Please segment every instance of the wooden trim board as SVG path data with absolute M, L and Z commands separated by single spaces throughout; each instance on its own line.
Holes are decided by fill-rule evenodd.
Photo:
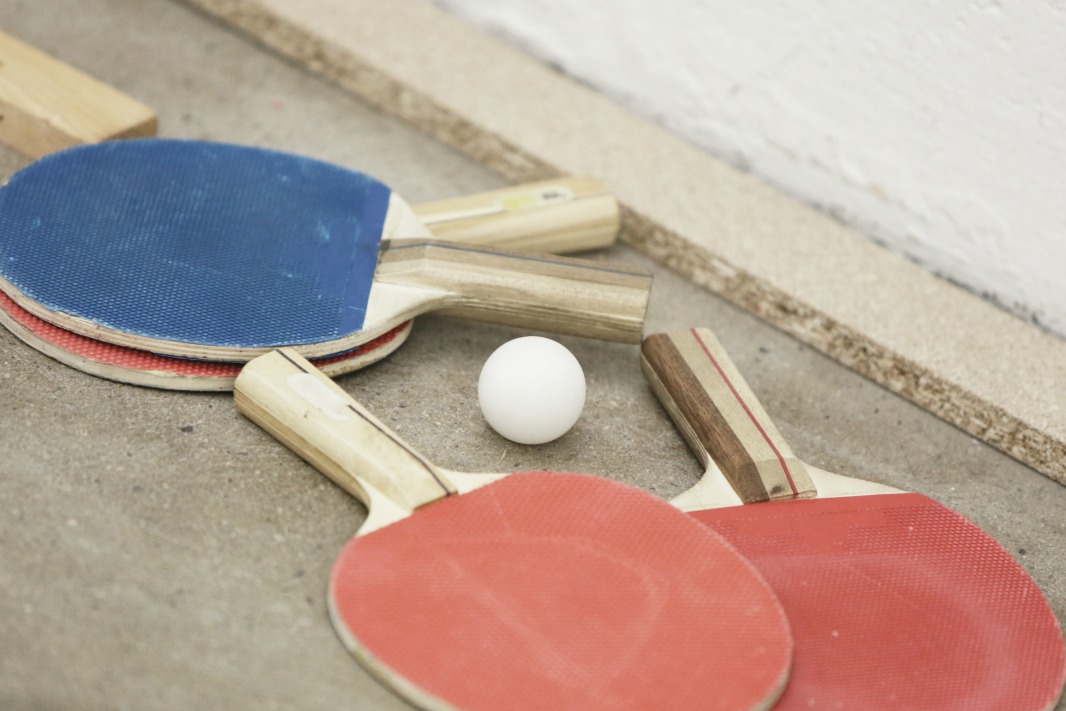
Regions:
M 157 117 L 152 109 L 106 84 L 5 33 L 0 31 L 0 142 L 10 146 L 28 157 L 35 158 L 70 146 L 116 138 L 153 136 L 157 129 Z
M 587 174 L 602 180 L 623 204 L 623 238 L 647 254 L 922 407 L 1058 481 L 1066 484 L 1066 344 L 893 254 L 822 213 L 784 195 L 423 0 L 184 0 L 385 110 L 408 121 L 514 181 L 530 181 L 564 173 Z

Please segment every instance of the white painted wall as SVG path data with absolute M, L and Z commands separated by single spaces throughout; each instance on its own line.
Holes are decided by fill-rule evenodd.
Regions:
M 1061 335 L 1066 335 L 1066 36 L 1066 0 L 808 0 L 802 2 L 690 0 L 437 0 L 443 7 L 502 36 L 698 144 L 807 201 L 827 209 L 870 236 Z

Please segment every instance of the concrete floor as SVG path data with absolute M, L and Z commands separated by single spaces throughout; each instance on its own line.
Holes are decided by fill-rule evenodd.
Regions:
M 0 399 L 4 412 L 0 452 L 0 709 L 328 708 L 407 709 L 356 665 L 335 637 L 326 614 L 325 583 L 334 556 L 365 515 L 360 505 L 237 413 L 229 396 L 166 392 L 107 382 L 57 364 L 0 329 Z M 162 0 L 15 0 L 0 5 L 0 27 L 137 96 L 160 112 L 161 134 L 270 145 L 358 167 L 381 178 L 414 202 L 497 187 L 501 181 L 470 161 L 270 55 L 185 8 Z M 1040 583 L 1061 621 L 1066 617 L 1066 489 L 755 320 L 622 246 L 606 258 L 654 268 L 656 279 L 647 332 L 704 324 L 715 329 L 800 456 L 818 466 L 925 493 L 958 510 L 996 537 Z M 635 347 L 563 338 L 587 370 L 588 400 L 583 418 L 567 436 L 547 446 L 525 447 L 503 441 L 483 424 L 476 401 L 477 372 L 490 351 L 520 331 L 423 316 L 406 346 L 381 364 L 339 382 L 422 452 L 447 467 L 476 471 L 543 468 L 602 473 L 669 498 L 698 480 L 700 469 L 642 380 Z M 9 151 L 0 153 L 0 168 L 7 176 L 21 160 Z

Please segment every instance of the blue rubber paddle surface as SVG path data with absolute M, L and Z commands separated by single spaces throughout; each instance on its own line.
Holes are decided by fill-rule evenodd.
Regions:
M 229 144 L 146 138 L 82 146 L 47 156 L 15 174 L 0 192 L 0 275 L 26 296 L 50 310 L 74 315 L 113 330 L 156 339 L 223 347 L 262 347 L 330 341 L 361 329 L 390 196 L 389 188 L 364 174 L 305 157 Z

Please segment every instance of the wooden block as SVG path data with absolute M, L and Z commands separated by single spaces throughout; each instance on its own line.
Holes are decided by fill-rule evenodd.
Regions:
M 157 118 L 153 110 L 110 86 L 5 33 L 0 32 L 0 141 L 25 155 L 34 158 L 77 144 L 118 138 L 155 135 L 157 128 Z
M 372 0 L 184 0 L 389 112 L 407 120 L 512 180 L 529 181 L 565 173 L 590 175 L 602 181 L 623 205 L 622 240 L 869 378 L 1058 481 L 1066 483 L 1066 420 L 1061 400 L 1066 388 L 1066 343 L 927 272 L 818 211 L 787 196 L 462 21 L 425 0 L 385 3 Z

